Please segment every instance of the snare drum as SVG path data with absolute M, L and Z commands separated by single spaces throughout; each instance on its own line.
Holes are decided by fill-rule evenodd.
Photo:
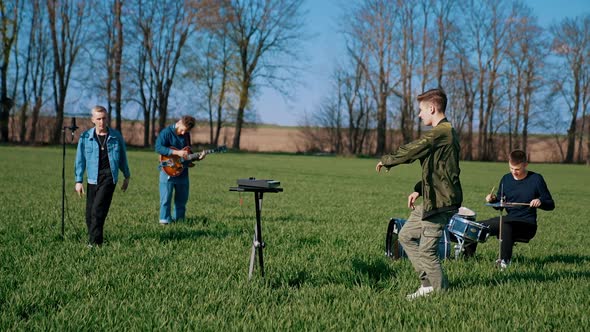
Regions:
M 458 211 L 458 215 L 463 218 L 468 220 L 475 221 L 476 221 L 476 212 L 466 207 L 460 207 Z
M 465 241 L 478 242 L 485 242 L 489 234 L 489 226 L 482 224 L 476 222 L 463 217 L 459 214 L 455 214 L 451 219 L 447 227 L 450 232 L 456 236 L 461 238 Z

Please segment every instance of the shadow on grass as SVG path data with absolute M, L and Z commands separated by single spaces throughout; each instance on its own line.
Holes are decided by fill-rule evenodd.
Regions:
M 573 278 L 579 280 L 590 279 L 590 271 L 584 269 L 581 271 L 572 271 L 568 266 L 561 270 L 547 269 L 545 265 L 551 263 L 573 264 L 582 267 L 590 261 L 590 256 L 572 254 L 556 254 L 545 257 L 527 258 L 521 257 L 505 271 L 497 271 L 492 276 L 486 277 L 476 274 L 467 274 L 458 280 L 451 280 L 451 288 L 457 289 L 481 286 L 496 286 L 500 284 L 515 282 L 551 282 L 558 281 L 565 278 Z
M 160 242 L 178 241 L 189 240 L 205 237 L 211 237 L 219 239 L 229 236 L 229 232 L 225 231 L 219 232 L 212 232 L 208 230 L 202 230 L 180 229 L 173 229 L 169 226 L 164 226 L 170 228 L 165 231 L 158 234 L 158 238 Z
M 306 271 L 298 271 L 295 275 L 287 280 L 287 284 L 289 287 L 296 288 L 300 288 L 310 277 L 309 273 Z
M 356 274 L 360 275 L 359 281 L 368 281 L 369 285 L 378 289 L 383 289 L 385 285 L 393 278 L 395 277 L 395 273 L 391 266 L 387 262 L 382 259 L 368 261 L 358 258 L 352 258 L 352 264 L 353 268 Z
M 217 225 L 211 228 L 207 227 L 201 228 L 197 228 L 201 225 L 207 226 L 208 220 L 205 222 L 200 218 L 192 221 L 186 220 L 185 221 L 172 223 L 168 225 L 160 225 L 147 231 L 138 233 L 128 234 L 128 236 L 124 236 L 124 240 L 139 241 L 149 239 L 155 239 L 160 242 L 192 240 L 200 238 L 206 238 L 223 239 L 231 236 L 243 234 L 242 229 L 230 229 L 222 225 Z
M 265 218 L 264 214 L 262 215 L 262 219 L 265 219 L 269 221 L 284 222 L 297 222 L 301 221 L 316 222 L 316 220 L 302 214 L 291 213 L 287 213 L 289 214 L 274 216 L 270 216 Z
M 205 216 L 200 216 L 202 217 L 192 217 L 186 218 L 186 220 L 180 222 L 180 223 L 190 225 L 197 225 L 202 224 L 200 225 L 207 226 L 209 223 L 209 218 Z
M 289 272 L 284 275 L 275 276 L 271 278 L 265 280 L 268 286 L 273 289 L 279 289 L 287 287 L 291 288 L 300 289 L 305 283 L 311 286 L 315 286 L 316 282 L 312 280 L 309 272 L 304 270 L 300 270 L 296 271 Z
M 590 262 L 590 256 L 585 255 L 571 254 L 554 254 L 544 257 L 537 257 L 531 258 L 526 260 L 531 262 L 535 264 L 542 265 L 550 263 L 555 263 L 578 264 L 585 264 Z
M 368 287 L 376 291 L 381 291 L 390 287 L 391 279 L 395 277 L 395 273 L 390 265 L 386 261 L 377 259 L 378 260 L 367 261 L 360 258 L 353 258 L 350 262 L 352 266 L 352 271 L 345 266 L 341 269 L 336 268 L 335 270 L 326 273 L 314 274 L 304 269 L 295 271 L 291 271 L 281 276 L 277 276 L 268 280 L 268 284 L 271 288 L 276 289 L 287 287 L 299 289 L 304 286 L 313 287 L 320 287 L 326 285 L 343 285 L 348 288 L 359 287 L 359 286 Z

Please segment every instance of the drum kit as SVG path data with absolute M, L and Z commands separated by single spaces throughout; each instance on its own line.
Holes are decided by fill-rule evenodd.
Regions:
M 490 230 L 489 226 L 476 222 L 476 213 L 471 209 L 464 207 L 460 207 L 457 213 L 453 215 L 446 227 L 443 238 L 440 242 L 448 243 L 447 238 L 451 241 L 457 243 L 454 247 L 454 253 L 455 259 L 458 259 L 464 250 L 464 245 L 479 242 L 485 242 L 489 236 Z M 386 237 L 386 256 L 397 259 L 403 257 L 403 249 L 396 239 L 392 240 L 393 236 L 398 234 L 406 220 L 395 218 L 391 218 Z M 503 186 L 500 194 L 501 198 L 499 202 L 487 203 L 484 205 L 496 208 L 504 208 L 529 206 L 530 203 L 506 202 L 503 193 Z M 500 212 L 499 249 L 499 262 L 501 257 L 502 239 L 502 212 Z M 448 254 L 439 248 L 438 254 L 441 259 L 448 258 Z M 492 188 L 491 195 L 495 189 Z M 445 247 L 440 245 L 438 247 Z
M 454 242 L 458 243 L 454 247 L 454 253 L 455 259 L 458 259 L 463 251 L 464 245 L 471 242 L 485 242 L 489 235 L 489 226 L 476 222 L 476 213 L 472 210 L 462 206 L 457 213 L 453 215 L 446 227 L 445 227 L 437 249 L 437 253 L 440 259 L 449 258 L 451 250 L 450 246 L 450 242 Z M 405 219 L 391 218 L 386 235 L 386 256 L 395 259 L 406 257 L 404 250 L 397 240 L 397 236 L 401 230 L 406 221 Z

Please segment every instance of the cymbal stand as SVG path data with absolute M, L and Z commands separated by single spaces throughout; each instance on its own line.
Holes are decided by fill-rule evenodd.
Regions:
M 503 217 L 502 209 L 504 206 L 504 201 L 503 184 L 501 184 L 500 203 L 500 209 L 499 230 L 499 237 L 498 235 L 499 243 L 499 256 L 497 262 L 497 266 L 500 267 L 502 259 L 501 260 L 502 247 L 503 239 L 502 235 Z

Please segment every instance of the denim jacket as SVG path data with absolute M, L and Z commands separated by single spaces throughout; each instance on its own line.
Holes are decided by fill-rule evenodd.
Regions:
M 90 184 L 97 184 L 98 177 L 99 157 L 99 145 L 94 136 L 95 128 L 91 128 L 80 135 L 76 156 L 75 165 L 75 182 L 83 182 L 84 171 L 87 171 L 87 182 Z M 107 142 L 107 148 L 110 166 L 114 183 L 118 182 L 118 170 L 120 169 L 126 178 L 130 178 L 130 172 L 126 152 L 126 144 L 121 134 L 116 129 L 108 128 L 109 132 Z
M 172 124 L 161 131 L 156 139 L 155 150 L 159 155 L 170 156 L 172 153 L 172 147 L 178 150 L 183 149 L 188 144 L 184 136 L 179 136 L 176 132 L 176 125 Z M 189 179 L 188 168 L 184 168 L 181 174 L 175 177 L 170 177 L 162 170 L 160 170 L 159 183 L 166 183 L 185 184 L 189 183 Z

